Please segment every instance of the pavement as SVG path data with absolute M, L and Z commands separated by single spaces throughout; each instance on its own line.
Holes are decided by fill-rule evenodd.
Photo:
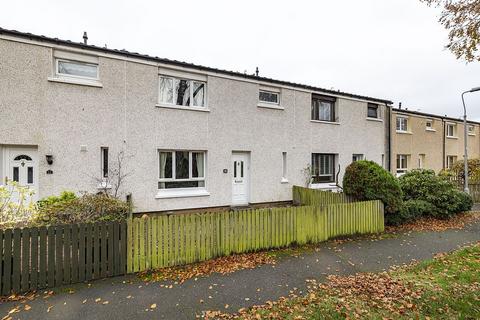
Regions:
M 133 275 L 126 277 L 120 277 L 60 288 L 58 293 L 48 298 L 39 298 L 28 302 L 31 310 L 13 314 L 12 319 L 176 319 L 194 319 L 206 310 L 220 310 L 226 312 L 234 312 L 240 308 L 261 304 L 289 295 L 293 289 L 298 295 L 306 291 L 306 280 L 313 279 L 320 281 L 324 280 L 328 274 L 347 275 L 359 272 L 377 272 L 389 269 L 392 266 L 431 258 L 438 253 L 451 251 L 468 244 L 480 241 L 480 221 L 461 230 L 449 230 L 441 232 L 413 232 L 384 237 L 380 240 L 372 239 L 353 240 L 341 243 L 327 242 L 319 245 L 316 251 L 303 253 L 298 256 L 287 256 L 280 258 L 275 265 L 265 265 L 249 270 L 242 270 L 226 275 L 215 274 L 188 280 L 180 285 L 173 285 L 171 289 L 159 286 L 166 283 L 144 283 Z M 21 304 L 17 302 L 8 302 L 0 304 L 0 317 L 4 316 L 14 307 Z M 151 304 L 156 304 L 156 308 L 150 309 Z M 95 302 L 96 298 L 101 298 L 100 302 Z M 70 290 L 76 291 L 69 295 Z M 108 300 L 108 304 L 101 303 Z

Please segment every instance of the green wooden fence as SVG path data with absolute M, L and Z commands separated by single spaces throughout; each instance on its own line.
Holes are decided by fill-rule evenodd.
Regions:
M 265 249 L 285 247 L 292 244 L 317 243 L 337 236 L 380 232 L 384 230 L 383 204 L 379 201 L 336 204 L 325 206 L 309 206 L 257 209 L 250 209 L 238 211 L 146 217 L 134 218 L 128 226 L 127 272 L 136 272 L 156 268 L 187 264 L 227 255 Z
M 293 200 L 294 204 L 299 205 L 306 205 L 321 206 L 342 203 L 347 203 L 354 201 L 343 193 L 331 192 L 314 189 L 311 189 L 297 186 L 293 186 Z
M 126 223 L 108 222 L 109 223 L 77 224 L 35 228 L 23 228 L 0 230 L 0 294 L 6 295 L 12 292 L 16 293 L 69 284 L 125 274 L 126 270 Z

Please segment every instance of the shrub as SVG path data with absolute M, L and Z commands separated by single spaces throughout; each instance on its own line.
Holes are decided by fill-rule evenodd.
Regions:
M 480 159 L 476 158 L 478 159 L 468 159 L 467 163 L 468 167 L 469 178 L 471 182 L 476 182 L 480 181 Z M 464 164 L 463 160 L 454 163 L 451 169 L 446 170 L 450 175 L 454 177 L 459 181 L 463 181 L 464 177 Z
M 343 180 L 343 188 L 345 193 L 350 196 L 359 201 L 368 200 L 380 200 L 385 204 L 386 220 L 388 224 L 390 216 L 398 212 L 402 205 L 402 193 L 397 180 L 391 173 L 384 169 L 379 165 L 372 161 L 363 160 L 354 162 L 347 167 Z
M 471 196 L 456 189 L 455 185 L 439 176 L 437 176 L 433 170 L 416 169 L 410 171 L 398 179 L 401 187 L 405 201 L 412 200 L 421 200 L 431 204 L 433 210 L 424 214 L 439 218 L 448 218 L 460 212 L 467 211 L 471 209 L 473 202 Z
M 39 208 L 45 208 L 61 202 L 68 202 L 77 198 L 77 197 L 74 192 L 68 191 L 64 191 L 59 195 L 61 196 L 50 196 L 42 199 L 37 202 Z
M 5 186 L 0 186 L 0 228 L 5 228 L 22 227 L 27 225 L 32 217 L 37 213 L 37 208 L 34 202 L 32 201 L 33 191 L 26 187 L 19 186 L 18 183 L 9 180 Z
M 85 194 L 79 197 L 71 197 L 71 194 L 66 193 L 64 199 L 60 200 L 62 196 L 43 202 L 42 206 L 36 218 L 36 223 L 41 225 L 46 224 L 50 225 L 74 223 L 87 223 L 99 221 L 118 221 L 125 220 L 127 216 L 129 208 L 128 203 L 104 194 Z
M 407 222 L 415 220 L 423 216 L 431 214 L 435 209 L 433 205 L 423 200 L 407 200 L 403 202 L 403 203 L 398 213 L 389 216 L 389 225 L 398 225 Z

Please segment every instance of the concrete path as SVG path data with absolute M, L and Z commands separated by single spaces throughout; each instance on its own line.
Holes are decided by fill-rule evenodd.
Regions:
M 469 243 L 480 241 L 480 222 L 461 230 L 452 230 L 441 232 L 428 232 L 404 234 L 380 240 L 359 240 L 336 245 L 331 242 L 320 245 L 318 251 L 303 254 L 298 257 L 284 257 L 275 266 L 267 265 L 251 270 L 243 270 L 227 275 L 214 275 L 187 281 L 181 285 L 173 285 L 172 289 L 160 287 L 160 283 L 145 284 L 133 276 L 116 278 L 92 282 L 90 286 L 82 284 L 65 288 L 58 294 L 46 299 L 40 298 L 28 303 L 32 309 L 12 315 L 14 319 L 193 319 L 205 310 L 220 310 L 232 312 L 241 308 L 259 304 L 285 296 L 297 288 L 297 294 L 306 288 L 305 280 L 310 279 L 324 280 L 328 274 L 351 274 L 364 271 L 383 271 L 391 266 L 431 258 L 434 254 L 453 250 Z M 0 319 L 19 303 L 14 302 L 0 304 Z M 94 303 L 95 298 L 100 298 L 109 304 Z M 153 311 L 148 308 L 154 303 L 158 306 Z M 76 291 L 72 295 L 67 292 L 71 288 Z M 49 305 L 53 307 L 47 312 Z

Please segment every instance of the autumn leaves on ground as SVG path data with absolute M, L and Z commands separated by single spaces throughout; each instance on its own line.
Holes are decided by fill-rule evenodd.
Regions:
M 330 276 L 326 284 L 318 284 L 313 280 L 309 281 L 309 291 L 307 295 L 300 297 L 294 295 L 245 310 L 241 310 L 236 314 L 226 314 L 215 311 L 206 312 L 206 319 L 370 319 L 478 319 L 480 315 L 480 242 L 452 253 L 439 255 L 432 260 L 378 274 L 368 273 L 361 273 L 351 276 Z

